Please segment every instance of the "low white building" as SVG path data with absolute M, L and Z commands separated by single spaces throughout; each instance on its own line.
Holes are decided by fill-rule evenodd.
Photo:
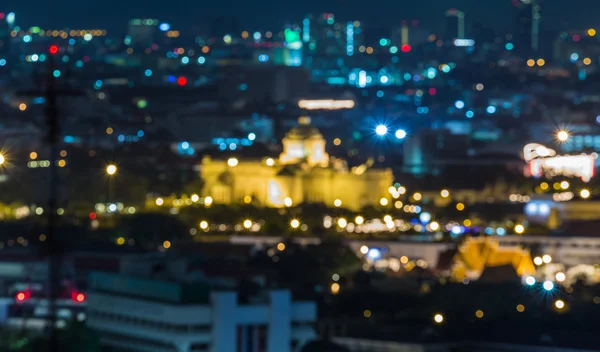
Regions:
M 237 292 L 210 290 L 204 283 L 185 283 L 161 281 L 131 276 L 95 272 L 91 274 L 88 296 L 87 325 L 99 334 L 103 346 L 122 351 L 167 352 L 209 351 L 214 352 L 290 352 L 299 351 L 303 345 L 315 338 L 316 306 L 315 302 L 293 302 L 289 290 L 273 290 L 266 293 L 263 299 L 250 299 L 251 303 L 239 304 Z

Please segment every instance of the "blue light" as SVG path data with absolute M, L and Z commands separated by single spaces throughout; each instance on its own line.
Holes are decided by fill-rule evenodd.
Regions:
M 227 144 L 225 143 L 220 143 L 219 145 L 219 149 L 222 151 L 226 150 L 227 148 Z
M 76 66 L 77 68 L 81 68 L 85 65 L 84 64 L 82 60 L 77 60 L 76 62 Z
M 236 150 L 237 148 L 237 144 L 233 143 L 230 143 L 229 145 L 229 149 L 232 150 Z
M 103 86 L 103 81 L 101 80 L 97 80 L 95 83 L 95 87 L 100 88 Z
M 391 54 L 396 54 L 398 52 L 398 48 L 395 46 L 391 46 L 389 50 Z
M 182 142 L 181 144 L 181 148 L 185 150 L 187 150 L 190 146 L 188 142 Z
M 242 91 L 246 91 L 248 87 L 248 85 L 244 83 L 243 83 L 239 85 L 239 90 Z
M 382 98 L 384 96 L 384 92 L 380 90 L 378 90 L 376 94 L 378 98 Z
M 505 49 L 508 51 L 510 51 L 514 49 L 514 47 L 513 43 L 508 42 L 508 43 L 505 44 Z
M 181 59 L 182 64 L 186 65 L 187 64 L 188 64 L 190 60 L 189 61 L 189 57 L 185 56 Z
M 171 27 L 170 26 L 168 23 L 162 23 L 159 25 L 159 29 L 164 32 L 169 31 Z
M 0 59 L 0 67 L 2 67 L 6 65 L 7 61 L 4 59 Z
M 504 236 L 506 234 L 506 230 L 504 228 L 500 227 L 496 229 L 496 234 L 500 236 Z
M 63 139 L 65 143 L 74 143 L 76 142 L 76 138 L 72 136 L 68 136 L 68 135 L 63 138 Z
M 381 258 L 381 252 L 379 249 L 375 248 L 370 248 L 367 254 L 368 258 L 372 260 L 376 260 Z
M 70 38 L 68 42 L 70 46 L 75 45 L 76 42 L 75 39 L 71 38 L 71 40 Z
M 38 105 L 40 104 L 44 104 L 45 102 L 45 98 L 43 97 L 37 97 L 35 98 L 34 98 L 32 102 L 34 102 L 32 103 Z
M 32 37 L 29 35 L 25 35 L 23 38 L 23 42 L 28 43 L 32 41 Z
M 168 78 L 168 82 L 170 83 L 174 83 L 176 81 L 176 77 L 172 75 L 171 74 Z
M 471 118 L 474 117 L 474 112 L 470 110 L 468 110 L 465 114 L 465 115 L 467 118 Z
M 412 77 L 413 76 L 409 73 L 405 73 L 403 76 L 404 80 L 406 81 L 410 81 Z
M 384 75 L 380 77 L 380 82 L 383 84 L 387 84 L 389 82 L 389 78 L 386 76 Z
M 437 73 L 436 69 L 434 68 L 429 68 L 427 71 L 427 77 L 430 79 L 432 79 L 436 77 Z
M 425 224 L 429 223 L 431 219 L 431 214 L 427 212 L 422 212 L 419 217 L 420 221 Z
M 53 73 L 53 77 L 57 78 L 60 77 L 61 73 L 61 71 L 59 70 L 54 70 Z
M 267 62 L 269 59 L 268 55 L 264 54 L 262 54 L 258 56 L 258 61 L 261 62 Z
M 463 101 L 459 100 L 457 100 L 454 105 L 458 109 L 463 109 L 465 107 L 465 103 Z
M 402 129 L 398 129 L 395 133 L 395 137 L 399 139 L 404 139 L 407 135 L 406 131 Z
M 124 142 L 125 140 L 125 136 L 123 135 L 119 135 L 118 137 L 118 141 L 120 142 Z
M 200 56 L 197 60 L 198 64 L 202 64 L 201 65 L 205 63 L 206 61 L 205 57 L 204 56 Z
M 554 284 L 550 281 L 546 281 L 543 283 L 543 287 L 546 291 L 550 291 L 554 289 Z
M 570 56 L 570 58 L 571 62 L 575 62 L 579 59 L 579 55 L 576 53 L 572 53 Z
M 375 131 L 378 136 L 383 136 L 387 134 L 388 130 L 387 126 L 381 124 L 376 127 Z
M 145 73 L 144 73 L 146 77 L 148 77 L 152 76 L 153 73 L 151 69 L 149 69 L 145 70 Z
M 488 114 L 494 114 L 497 110 L 495 106 L 488 106 L 486 110 Z
M 442 66 L 442 70 L 445 74 L 446 73 L 450 72 L 451 68 L 449 65 L 444 65 Z
M 146 134 L 145 133 L 143 130 L 138 130 L 137 135 L 137 136 L 141 138 L 142 137 Z
M 255 133 L 250 133 L 248 134 L 248 138 L 250 141 L 254 141 L 256 138 L 256 137 Z
M 452 234 L 457 236 L 461 234 L 462 234 L 463 230 L 461 226 L 458 226 L 456 225 L 452 227 L 451 232 Z

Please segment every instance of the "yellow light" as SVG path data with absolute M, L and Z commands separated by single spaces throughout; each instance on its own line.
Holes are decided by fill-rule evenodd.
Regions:
M 549 186 L 547 182 L 543 182 L 540 184 L 540 188 L 543 190 L 547 190 L 549 187 Z
M 281 242 L 277 244 L 277 249 L 280 251 L 284 251 L 286 247 L 284 243 Z
M 444 319 L 443 315 L 438 313 L 434 315 L 434 319 L 435 323 L 440 324 L 442 323 Z
M 387 206 L 389 202 L 387 198 L 381 198 L 380 201 L 380 205 L 383 206 Z
M 360 252 L 363 254 L 367 254 L 369 250 L 369 248 L 368 247 L 363 245 L 363 246 L 360 247 Z
M 595 36 L 597 32 L 596 31 L 595 29 L 591 28 L 589 30 L 588 28 L 587 34 L 590 36 Z
M 569 182 L 567 181 L 562 181 L 560 184 L 561 188 L 565 190 L 569 188 L 570 186 Z
M 170 241 L 165 241 L 163 242 L 163 246 L 165 249 L 169 249 L 171 246 L 171 245 Z
M 340 285 L 337 283 L 333 283 L 330 288 L 332 294 L 336 294 L 339 293 L 340 289 Z
M 541 58 L 537 60 L 537 65 L 541 67 L 545 65 L 545 60 Z
M 472 222 L 470 221 L 472 220 L 466 219 L 463 221 L 463 225 L 469 227 L 467 226 L 471 226 Z
M 406 192 L 406 188 L 401 186 L 401 187 L 398 188 L 398 192 L 401 194 L 405 194 Z
M 252 226 L 252 221 L 248 219 L 245 219 L 243 223 L 243 227 L 246 229 L 250 229 Z
M 417 193 L 419 192 L 415 193 L 414 193 L 413 198 L 415 201 L 419 201 L 423 198 L 422 197 L 421 193 Z
M 284 205 L 287 207 L 291 207 L 293 202 L 292 203 L 292 199 L 290 197 L 286 197 L 285 199 L 284 197 Z
M 247 39 L 249 35 L 250 34 L 246 31 L 243 31 L 241 34 L 241 35 L 243 39 Z
M 485 313 L 481 310 L 477 310 L 475 313 L 476 317 L 480 319 L 483 318 L 484 314 Z
M 519 224 L 514 227 L 514 229 L 515 233 L 519 234 L 523 234 L 523 233 L 525 229 L 523 225 Z
M 530 59 L 528 60 L 527 61 L 527 66 L 532 67 L 535 65 L 535 60 L 531 59 Z
M 402 256 L 400 259 L 400 262 L 403 264 L 407 264 L 409 260 L 410 259 L 406 256 Z
M 245 196 L 244 199 L 244 203 L 248 204 L 251 203 L 252 199 L 253 198 L 249 196 Z
M 541 257 L 535 257 L 533 260 L 534 264 L 539 266 L 543 264 L 543 261 Z
M 434 221 L 429 224 L 429 226 L 431 230 L 431 231 L 435 231 L 439 230 L 440 226 L 439 223 Z
M 45 234 L 41 234 L 39 237 L 39 240 L 42 242 L 44 242 L 46 239 L 47 238 Z
M 566 277 L 565 273 L 561 272 L 559 272 L 555 274 L 555 277 L 558 282 L 561 282 L 565 281 Z
M 371 47 L 367 47 L 366 50 L 367 54 L 372 54 L 373 52 L 373 48 Z
M 385 221 L 383 222 L 388 222 L 392 221 L 392 217 L 389 215 L 385 215 L 383 219 Z
M 523 312 L 525 309 L 524 305 L 520 304 L 519 303 L 516 307 L 516 310 L 519 312 Z
M 66 165 L 66 161 L 64 160 L 59 160 L 58 162 L 58 166 L 62 168 L 64 168 Z
M 366 309 L 367 310 L 364 310 L 363 315 L 366 319 L 367 318 L 371 317 L 372 314 L 370 310 Z
M 440 194 L 443 198 L 445 198 L 449 197 L 450 193 L 448 190 L 445 189 L 441 191 Z
M 547 264 L 552 262 L 552 257 L 550 255 L 546 254 L 547 255 L 543 255 L 542 258 L 543 262 Z
M 39 155 L 35 152 L 31 152 L 29 156 L 31 160 L 35 160 L 38 156 Z
M 239 162 L 237 158 L 229 158 L 227 162 L 227 163 L 230 167 L 234 167 L 238 165 Z
M 206 221 L 201 221 L 199 225 L 202 230 L 206 230 L 208 227 L 208 222 Z
M 192 202 L 198 202 L 199 200 L 199 195 L 195 194 L 191 195 L 191 198 Z
M 156 199 L 155 204 L 158 206 L 162 206 L 164 204 L 164 200 L 163 199 L 159 197 L 159 198 Z
M 106 129 L 106 134 L 109 135 L 110 135 L 114 132 L 113 128 L 109 127 Z
M 347 224 L 347 220 L 344 218 L 340 218 L 337 223 L 340 228 L 346 228 Z
M 570 136 L 568 131 L 564 130 L 559 130 L 561 131 L 558 131 L 556 136 L 559 141 L 564 142 L 568 140 Z
M 398 209 L 402 208 L 403 204 L 401 200 L 400 202 L 399 200 L 395 202 L 394 205 L 396 209 Z
M 587 65 L 591 65 L 592 61 L 590 58 L 584 58 L 583 61 L 584 64 Z
M 360 216 L 356 216 L 355 221 L 356 224 L 358 225 L 362 225 L 364 223 L 364 219 L 363 217 L 359 215 Z
M 334 206 L 336 207 L 340 207 L 342 205 L 342 201 L 340 199 L 336 199 L 335 201 L 334 199 Z
M 212 205 L 213 201 L 212 197 L 208 196 L 204 198 L 204 204 L 206 207 L 210 207 Z
M 333 144 L 337 146 L 341 145 L 341 139 L 339 138 L 335 138 L 333 142 Z
M 272 158 L 268 158 L 267 160 L 266 158 L 266 165 L 269 166 L 273 166 L 274 164 L 274 160 Z
M 565 302 L 561 300 L 556 300 L 554 305 L 555 305 L 556 308 L 560 310 L 564 308 L 565 306 Z
M 459 211 L 463 211 L 465 207 L 466 206 L 462 203 L 457 203 L 456 205 L 456 209 Z
M 113 164 L 111 164 L 106 167 L 106 173 L 110 176 L 112 176 L 116 174 L 117 170 L 117 166 Z
M 61 150 L 60 152 L 60 156 L 64 158 L 64 157 L 68 156 L 66 155 L 68 154 L 66 150 Z
M 299 220 L 295 219 L 292 219 L 290 223 L 290 225 L 293 229 L 297 229 L 300 225 L 300 224 Z
M 585 199 L 589 198 L 591 194 L 589 190 L 585 189 L 582 189 L 580 192 L 580 197 L 584 199 Z
M 125 243 L 125 239 L 123 237 L 119 237 L 116 242 L 117 242 L 118 245 L 123 245 Z
M 25 103 L 21 103 L 19 106 L 19 110 L 21 111 L 25 111 L 27 109 L 27 105 Z

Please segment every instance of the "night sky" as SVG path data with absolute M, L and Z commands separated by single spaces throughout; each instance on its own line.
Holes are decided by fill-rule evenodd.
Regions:
M 17 14 L 17 24 L 28 26 L 84 28 L 94 27 L 107 29 L 111 31 L 124 31 L 128 19 L 144 17 L 158 18 L 171 23 L 173 27 L 183 29 L 206 18 L 228 15 L 238 17 L 245 30 L 278 30 L 286 22 L 298 22 L 304 13 L 332 12 L 343 20 L 361 20 L 368 26 L 392 25 L 403 19 L 418 19 L 422 25 L 433 30 L 443 28 L 443 13 L 445 9 L 455 7 L 465 11 L 468 25 L 478 22 L 484 23 L 495 29 L 508 29 L 512 21 L 512 0 L 329 0 L 259 1 L 237 0 L 200 1 L 196 0 L 48 0 L 0 0 L 0 11 L 8 12 L 12 11 Z M 543 0 L 543 29 L 549 30 L 600 26 L 600 0 Z

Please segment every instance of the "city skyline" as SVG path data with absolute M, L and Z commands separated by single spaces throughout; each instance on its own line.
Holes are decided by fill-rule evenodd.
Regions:
M 114 0 L 92 3 L 81 3 L 66 1 L 55 4 L 39 0 L 33 0 L 23 4 L 13 0 L 4 3 L 0 11 L 18 13 L 17 21 L 23 24 L 53 27 L 80 27 L 87 26 L 104 27 L 112 31 L 123 31 L 126 27 L 127 21 L 132 18 L 156 18 L 168 22 L 181 29 L 191 26 L 204 19 L 225 16 L 238 18 L 242 26 L 246 26 L 250 30 L 273 30 L 287 23 L 298 23 L 305 14 L 314 13 L 332 12 L 338 17 L 345 20 L 361 20 L 372 26 L 393 25 L 405 20 L 418 19 L 422 26 L 435 30 L 443 29 L 443 12 L 450 8 L 458 8 L 466 13 L 468 24 L 482 23 L 496 30 L 505 30 L 513 25 L 512 19 L 514 7 L 510 0 L 479 2 L 464 0 L 445 1 L 431 0 L 410 3 L 406 1 L 395 3 L 385 0 L 374 1 L 368 8 L 362 8 L 358 0 L 340 0 L 324 3 L 313 0 L 300 3 L 263 3 L 258 5 L 232 0 L 212 4 L 208 12 L 198 3 L 196 9 L 182 0 L 170 1 L 168 7 L 157 1 L 145 2 L 138 0 L 129 1 L 126 11 L 115 11 L 119 6 L 119 2 Z M 544 2 L 542 28 L 552 30 L 574 27 L 595 26 L 594 9 L 600 10 L 600 4 L 585 0 L 575 0 L 568 3 Z M 577 21 L 573 21 L 576 13 Z

